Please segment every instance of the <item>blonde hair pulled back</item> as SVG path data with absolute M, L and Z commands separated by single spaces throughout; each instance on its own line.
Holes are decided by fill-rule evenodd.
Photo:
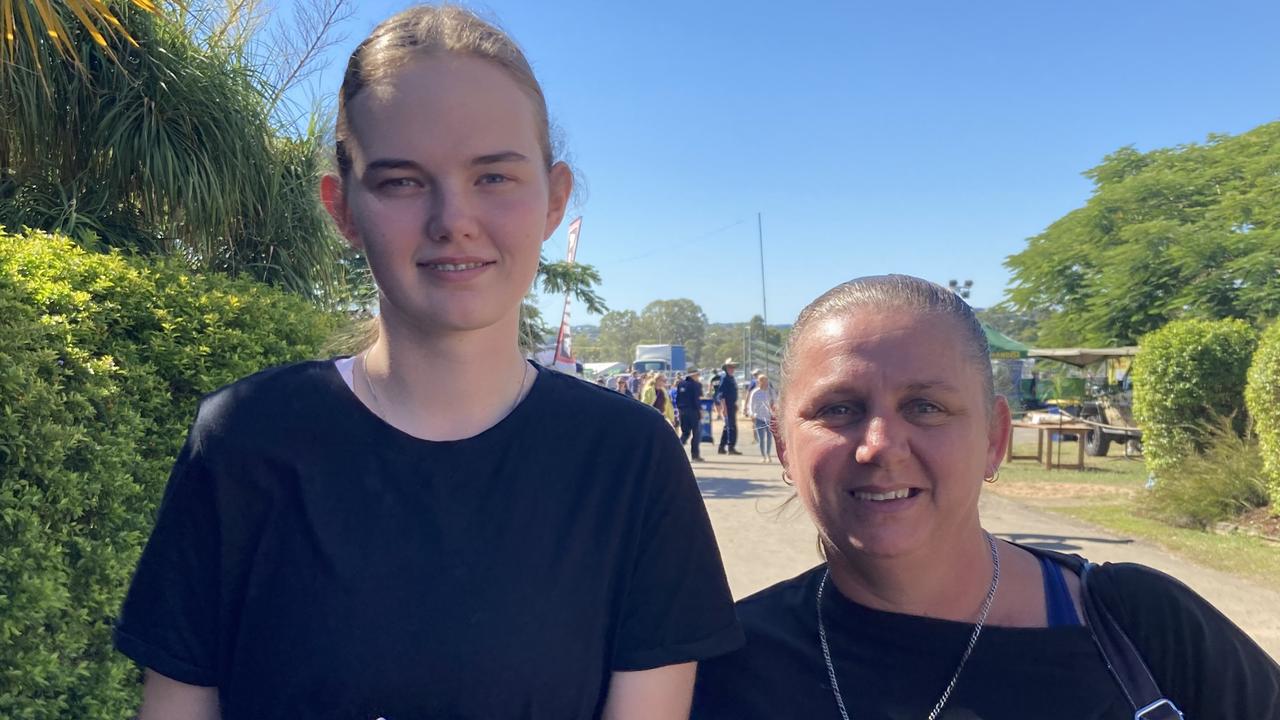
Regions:
M 420 57 L 453 54 L 487 60 L 502 68 L 528 96 L 532 104 L 545 166 L 549 169 L 555 161 L 545 96 L 525 55 L 511 37 L 495 25 L 482 19 L 468 9 L 454 5 L 423 5 L 408 9 L 380 23 L 350 56 L 339 93 L 335 141 L 336 162 L 340 176 L 346 180 L 352 167 L 349 145 L 353 135 L 349 111 L 350 104 L 362 91 L 388 81 L 402 67 Z

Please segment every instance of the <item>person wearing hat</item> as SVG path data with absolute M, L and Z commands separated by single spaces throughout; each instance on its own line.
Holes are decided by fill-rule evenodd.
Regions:
M 724 375 L 717 389 L 715 398 L 717 402 L 723 404 L 722 411 L 724 423 L 719 443 L 718 454 L 741 455 L 736 449 L 737 435 L 737 411 L 738 391 L 737 382 L 734 374 L 737 364 L 732 358 L 727 358 L 723 364 Z
M 682 444 L 691 438 L 691 460 L 699 462 L 703 460 L 700 455 L 701 432 L 700 421 L 700 403 L 703 391 L 700 379 L 700 371 L 696 368 L 690 368 L 684 378 L 676 385 L 675 406 L 678 413 Z

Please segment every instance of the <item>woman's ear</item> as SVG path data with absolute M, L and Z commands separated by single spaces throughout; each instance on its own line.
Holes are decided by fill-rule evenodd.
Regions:
M 989 467 L 998 469 L 1006 456 L 1007 449 L 1011 441 L 1011 411 L 1005 397 L 997 395 L 993 404 L 988 433 L 988 456 L 987 463 Z
M 363 250 L 363 244 L 355 225 L 351 219 L 350 212 L 344 192 L 343 181 L 336 173 L 326 173 L 320 179 L 320 194 L 322 202 L 340 232 L 352 247 L 358 250 Z
M 551 236 L 562 221 L 565 214 L 568 202 L 572 194 L 574 183 L 572 171 L 565 162 L 557 162 L 550 169 L 548 173 L 549 199 L 547 219 L 544 235 L 544 241 Z

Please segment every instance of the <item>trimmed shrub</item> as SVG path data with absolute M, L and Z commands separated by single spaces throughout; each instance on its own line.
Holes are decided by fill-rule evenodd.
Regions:
M 1262 335 L 1248 372 L 1248 382 L 1246 390 L 1247 405 L 1257 433 L 1268 484 L 1272 512 L 1280 515 L 1280 323 L 1273 323 Z
M 219 275 L 193 276 L 178 265 L 87 252 L 66 238 L 33 232 L 17 235 L 0 232 L 0 503 L 0 717 L 16 720 L 132 717 L 139 701 L 137 668 L 111 648 L 110 631 L 137 559 L 151 527 L 167 475 L 201 395 L 256 370 L 317 355 L 336 320 L 295 297 L 250 281 L 233 280 Z
M 1217 522 L 1226 520 L 1268 503 L 1262 457 L 1257 437 L 1247 429 L 1243 435 L 1237 432 L 1232 418 L 1217 418 L 1204 423 L 1205 444 L 1201 452 L 1184 456 L 1165 473 L 1150 494 L 1150 508 L 1158 515 L 1176 525 L 1204 529 Z
M 1233 417 L 1236 433 L 1243 432 L 1245 422 L 1244 393 L 1247 371 L 1257 340 L 1257 332 L 1243 320 L 1178 320 L 1143 337 L 1131 371 L 1134 389 L 1133 412 L 1143 431 L 1143 449 L 1148 469 L 1160 480 L 1183 457 L 1204 450 L 1207 439 L 1205 423 L 1216 417 Z

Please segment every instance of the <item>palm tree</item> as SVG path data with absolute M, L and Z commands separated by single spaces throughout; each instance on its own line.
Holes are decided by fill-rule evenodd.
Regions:
M 343 261 L 345 247 L 328 223 L 313 193 L 317 176 L 324 168 L 320 123 L 289 133 L 273 124 L 262 70 L 244 61 L 243 47 L 198 42 L 183 20 L 156 13 L 150 2 L 35 2 L 0 0 L 0 23 L 16 16 L 27 42 L 8 41 L 0 79 L 0 224 L 59 231 L 96 247 L 180 257 L 195 268 L 249 276 L 286 287 L 329 305 L 342 302 L 349 282 Z M 103 8 L 96 16 L 82 17 L 76 10 L 88 4 Z M 106 35 L 98 29 L 101 23 L 117 29 Z
M 70 13 L 97 44 L 104 48 L 108 46 L 106 33 L 117 34 L 129 42 L 134 42 L 109 7 L 102 2 L 91 0 L 63 0 L 59 4 L 45 0 L 0 0 L 0 31 L 4 42 L 0 44 L 0 62 L 11 61 L 15 44 L 22 41 L 35 45 L 38 38 L 48 38 L 64 60 L 79 64 L 79 54 L 70 40 L 71 35 L 63 18 L 65 12 Z M 157 5 L 149 0 L 130 0 L 131 4 L 147 12 L 157 12 Z

